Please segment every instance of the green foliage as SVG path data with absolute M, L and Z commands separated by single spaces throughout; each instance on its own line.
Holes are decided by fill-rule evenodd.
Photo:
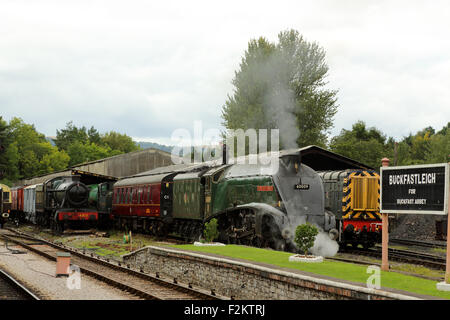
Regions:
M 108 147 L 99 146 L 94 143 L 86 142 L 84 143 L 77 141 L 69 145 L 67 152 L 70 158 L 69 166 L 71 166 L 82 163 L 95 160 L 104 158 L 121 153 L 119 152 L 114 152 Z
M 304 252 L 305 256 L 307 255 L 309 249 L 313 247 L 315 239 L 318 233 L 318 228 L 313 225 L 306 223 L 307 224 L 298 225 L 295 232 L 295 236 L 294 240 L 298 248 L 303 252 Z
M 328 67 L 325 62 L 325 51 L 315 43 L 307 42 L 296 30 L 290 30 L 279 33 L 277 45 L 261 37 L 257 40 L 251 40 L 241 62 L 239 70 L 235 72 L 235 77 L 232 82 L 234 86 L 234 94 L 228 98 L 222 110 L 223 125 L 228 129 L 267 129 L 278 128 L 280 132 L 281 148 L 287 147 L 286 138 L 293 135 L 298 136 L 296 143 L 300 146 L 314 144 L 324 146 L 327 140 L 327 132 L 332 126 L 332 119 L 337 111 L 336 96 L 337 92 L 324 89 Z M 285 125 L 286 119 L 292 117 L 293 121 Z
M 66 124 L 66 129 L 57 130 L 57 135 L 55 141 L 55 143 L 59 150 L 68 150 L 69 146 L 77 142 L 80 143 L 88 143 L 89 137 L 85 126 L 79 128 L 74 125 L 72 121 L 71 121 Z
M 21 118 L 12 118 L 8 126 L 8 138 L 10 142 L 5 153 L 8 165 L 6 179 L 12 181 L 60 170 L 67 167 L 69 161 L 68 156 L 64 151 L 60 151 L 46 140 L 44 135 L 37 132 L 33 125 L 25 124 Z
M 218 229 L 218 224 L 217 219 L 214 218 L 209 221 L 210 222 L 205 223 L 204 234 L 205 239 L 207 243 L 211 242 L 218 237 L 219 234 Z
M 3 120 L 1 116 L 0 117 L 0 179 L 5 176 L 6 173 L 7 175 L 8 165 L 8 156 L 6 152 L 7 152 L 10 142 L 8 138 L 8 127 L 7 122 Z
M 375 128 L 366 128 L 364 121 L 359 121 L 352 126 L 352 130 L 343 129 L 339 135 L 332 138 L 330 144 L 330 150 L 337 153 L 359 161 L 377 169 L 381 166 L 381 158 L 388 157 L 391 161 L 391 165 L 397 165 L 401 166 L 419 164 L 444 163 L 449 161 L 450 149 L 450 122 L 441 130 L 437 132 L 431 126 L 419 131 L 414 135 L 410 134 L 397 143 L 393 138 L 386 139 L 386 136 L 382 132 Z
M 100 140 L 103 145 L 110 148 L 112 150 L 116 150 L 121 152 L 119 153 L 126 153 L 139 150 L 140 148 L 130 137 L 125 134 L 121 134 L 113 131 L 111 131 L 103 135 L 102 135 Z
M 26 124 L 19 118 L 12 118 L 8 125 L 0 116 L 0 141 L 5 147 L 5 151 L 0 153 L 0 171 L 3 170 L 4 174 L 2 182 L 10 183 L 18 180 L 65 169 L 70 166 L 85 162 L 104 158 L 140 149 L 129 136 L 111 131 L 103 136 L 92 126 L 88 131 L 84 126 L 79 128 L 71 122 L 67 123 L 65 128 L 57 131 L 55 142 L 56 146 L 52 146 L 46 139 L 44 135 L 36 131 L 34 125 Z
M 330 149 L 334 152 L 368 165 L 374 168 L 378 168 L 383 157 L 388 156 L 388 148 L 386 142 L 386 137 L 377 129 L 372 127 L 368 129 L 363 121 L 359 121 L 352 126 L 352 130 L 343 129 L 339 135 L 332 138 L 330 144 Z
M 70 158 L 69 165 L 71 166 L 82 163 L 112 156 L 137 150 L 139 150 L 139 146 L 135 144 L 130 136 L 112 131 L 102 135 L 92 126 L 88 131 L 85 127 L 76 127 L 72 122 L 68 122 L 65 129 L 57 130 L 57 136 L 55 143 L 60 150 L 65 150 Z

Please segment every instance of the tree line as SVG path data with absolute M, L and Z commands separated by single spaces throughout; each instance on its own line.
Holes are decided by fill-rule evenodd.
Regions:
M 71 166 L 82 163 L 138 150 L 141 149 L 128 135 L 112 131 L 101 134 L 92 126 L 89 130 L 85 126 L 77 127 L 71 122 L 67 123 L 65 128 L 58 130 L 53 144 L 42 134 L 37 131 L 34 125 L 25 123 L 22 119 L 15 117 L 7 122 L 0 117 L 0 143 L 2 147 L 0 151 L 0 168 L 1 182 L 9 185 L 13 182 L 22 179 L 45 174 L 65 169 Z

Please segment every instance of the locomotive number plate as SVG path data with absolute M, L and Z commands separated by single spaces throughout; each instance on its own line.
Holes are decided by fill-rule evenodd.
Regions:
M 299 190 L 309 190 L 310 186 L 309 184 L 296 184 L 294 187 L 294 189 Z

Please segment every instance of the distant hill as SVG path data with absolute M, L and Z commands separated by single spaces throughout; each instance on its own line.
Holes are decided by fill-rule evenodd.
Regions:
M 161 150 L 166 152 L 171 153 L 172 150 L 174 146 L 171 146 L 163 145 L 153 142 L 148 142 L 136 141 L 136 142 L 142 149 L 153 148 Z

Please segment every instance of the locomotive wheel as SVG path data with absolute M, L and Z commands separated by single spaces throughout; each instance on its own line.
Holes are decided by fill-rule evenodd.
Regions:
M 256 236 L 253 238 L 252 245 L 255 247 L 261 248 L 262 247 L 264 243 L 262 239 L 258 236 Z

